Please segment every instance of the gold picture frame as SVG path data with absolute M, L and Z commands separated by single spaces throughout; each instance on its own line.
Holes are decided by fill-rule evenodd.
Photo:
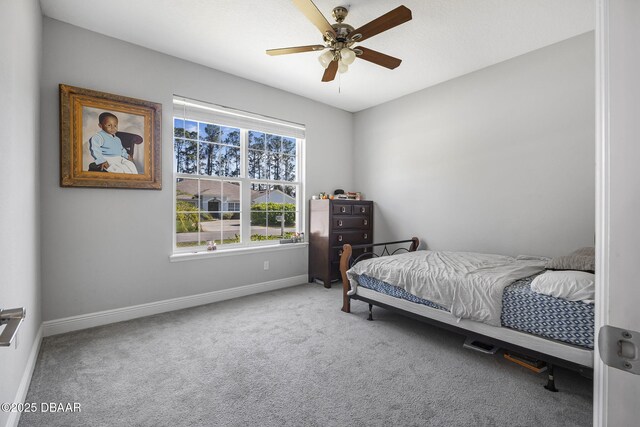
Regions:
M 61 173 L 60 186 L 67 187 L 127 188 L 134 189 L 161 189 L 161 104 L 97 91 L 60 84 L 60 156 Z

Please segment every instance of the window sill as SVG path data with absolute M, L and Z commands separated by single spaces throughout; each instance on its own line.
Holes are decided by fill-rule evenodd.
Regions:
M 226 249 L 218 249 L 214 251 L 206 251 L 192 252 L 176 253 L 169 256 L 170 262 L 178 262 L 192 260 L 240 255 L 255 253 L 274 252 L 278 251 L 299 249 L 308 246 L 308 242 L 304 242 L 300 243 L 293 243 L 269 245 L 257 246 L 240 248 Z

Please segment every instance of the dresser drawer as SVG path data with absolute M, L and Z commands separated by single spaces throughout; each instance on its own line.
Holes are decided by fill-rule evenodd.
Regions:
M 349 204 L 335 203 L 333 204 L 332 205 L 332 213 L 335 215 L 351 215 L 353 212 L 352 208 L 353 206 Z
M 372 241 L 372 231 L 342 231 L 332 233 L 331 240 L 331 246 L 335 246 L 342 245 L 348 243 L 354 245 L 360 244 L 371 243 Z
M 361 214 L 368 215 L 370 214 L 372 205 L 368 204 L 356 204 L 354 205 L 353 206 L 352 213 L 355 214 Z
M 371 221 L 369 217 L 362 216 L 358 216 L 342 217 L 337 216 L 332 219 L 332 224 L 334 229 L 369 229 L 371 225 Z
M 341 255 L 342 255 L 343 250 L 340 246 L 340 248 L 333 248 L 332 251 L 331 257 L 331 261 L 339 263 Z M 355 259 L 364 253 L 368 253 L 372 250 L 369 248 L 365 248 L 363 249 L 354 249 L 352 252 L 352 256 L 351 254 L 352 259 Z

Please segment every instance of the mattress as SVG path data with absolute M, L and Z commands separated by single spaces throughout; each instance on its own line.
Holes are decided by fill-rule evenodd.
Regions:
M 447 308 L 454 318 L 462 318 L 481 322 L 497 327 L 501 327 L 502 296 L 505 288 L 515 281 L 542 272 L 548 259 L 543 257 L 521 256 L 516 257 L 494 254 L 467 252 L 420 250 L 367 260 L 355 264 L 345 273 L 353 290 L 347 293 L 357 292 L 357 282 L 354 277 L 365 275 L 376 278 L 388 284 L 400 287 L 410 293 Z
M 501 319 L 502 326 L 586 348 L 593 349 L 594 337 L 594 304 L 588 304 L 578 301 L 570 301 L 537 293 L 531 290 L 530 284 L 535 276 L 531 276 L 517 281 L 506 287 L 503 293 L 503 305 Z M 440 310 L 447 311 L 446 309 L 430 301 L 422 299 L 409 293 L 403 289 L 365 275 L 360 275 L 357 280 L 360 286 L 397 298 L 424 305 Z

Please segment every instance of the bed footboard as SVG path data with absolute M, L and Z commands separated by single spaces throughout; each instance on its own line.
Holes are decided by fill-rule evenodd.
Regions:
M 419 245 L 419 240 L 416 236 L 408 240 L 405 240 L 372 244 L 353 245 L 347 244 L 342 246 L 340 261 L 340 269 L 343 286 L 343 302 L 342 311 L 350 313 L 350 297 L 347 292 L 350 290 L 350 284 L 346 273 L 353 265 L 361 260 L 404 252 L 411 252 L 416 251 Z

